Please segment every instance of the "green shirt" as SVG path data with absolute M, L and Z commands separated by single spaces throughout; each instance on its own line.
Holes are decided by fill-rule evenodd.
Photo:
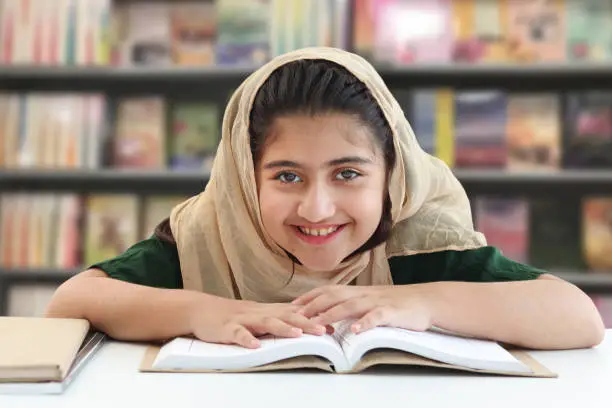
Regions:
M 389 262 L 393 283 L 399 285 L 441 281 L 490 282 L 531 280 L 546 272 L 505 258 L 497 248 L 489 246 L 473 250 L 459 251 L 445 251 L 425 254 L 392 257 Z M 153 236 L 134 245 L 117 257 L 92 265 L 91 268 L 101 269 L 112 278 L 136 284 L 167 289 L 182 289 L 183 285 L 178 254 L 176 246 Z

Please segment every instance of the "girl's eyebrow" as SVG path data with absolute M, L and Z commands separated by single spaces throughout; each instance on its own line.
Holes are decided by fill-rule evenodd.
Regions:
M 373 164 L 373 161 L 369 158 L 358 156 L 349 156 L 331 160 L 326 163 L 327 166 L 330 167 L 347 164 L 359 164 L 364 165 Z M 264 165 L 264 169 L 271 169 L 284 167 L 285 168 L 302 168 L 303 166 L 296 162 L 288 160 L 278 160 L 269 162 Z

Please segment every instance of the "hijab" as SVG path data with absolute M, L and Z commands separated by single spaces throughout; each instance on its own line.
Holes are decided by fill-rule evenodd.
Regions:
M 389 257 L 450 250 L 464 250 L 486 246 L 485 236 L 474 230 L 469 200 L 462 186 L 445 163 L 422 150 L 404 113 L 376 70 L 362 57 L 340 49 L 321 47 L 312 47 L 298 50 L 276 57 L 251 74 L 232 95 L 223 117 L 222 134 L 208 183 L 203 191 L 174 207 L 170 216 L 170 227 L 177 245 L 184 288 L 228 298 L 267 302 L 286 302 L 318 286 L 335 284 L 392 285 L 388 261 Z M 392 131 L 396 162 L 389 176 L 388 188 L 391 204 L 392 229 L 388 240 L 374 248 L 344 260 L 334 270 L 322 275 L 308 273 L 303 266 L 294 263 L 289 255 L 270 238 L 262 223 L 249 136 L 249 115 L 257 92 L 272 72 L 283 65 L 301 59 L 323 59 L 340 65 L 365 84 L 379 105 Z

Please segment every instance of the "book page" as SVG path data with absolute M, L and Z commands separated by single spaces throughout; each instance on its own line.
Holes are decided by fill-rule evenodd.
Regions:
M 188 338 L 177 338 L 163 346 L 153 364 L 153 369 L 190 370 L 243 370 L 299 356 L 313 355 L 322 357 L 330 361 L 334 366 L 344 370 L 347 366 L 342 350 L 332 336 L 326 335 L 318 336 L 305 334 L 298 338 L 282 338 L 271 336 L 264 336 L 260 338 L 261 346 L 255 350 L 236 345 L 210 343 Z
M 378 327 L 356 335 L 349 330 L 352 322 L 348 321 L 335 326 L 336 331 L 334 335 L 342 347 L 351 366 L 357 364 L 364 354 L 375 349 L 393 349 L 403 351 L 445 363 L 475 369 L 510 372 L 531 372 L 530 368 L 518 360 L 497 343 L 492 341 L 461 337 L 436 331 L 420 332 L 388 327 Z

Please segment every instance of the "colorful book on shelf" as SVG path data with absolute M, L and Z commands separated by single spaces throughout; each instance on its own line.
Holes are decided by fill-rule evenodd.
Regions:
M 16 235 L 16 211 L 17 211 L 14 193 L 3 193 L 0 197 L 0 263 L 3 267 L 8 268 L 15 267 L 16 265 L 13 254 L 13 248 L 17 243 L 14 238 Z
M 564 167 L 577 168 L 612 168 L 612 92 L 606 91 L 587 91 L 585 92 L 574 92 L 570 93 L 567 100 L 566 135 L 564 142 Z
M 451 19 L 450 2 L 446 0 L 409 1 L 388 0 L 377 3 L 377 9 L 375 13 L 375 57 L 377 61 L 395 64 L 430 63 L 444 63 L 451 61 L 451 51 L 452 43 L 450 25 Z
M 375 0 L 354 0 L 353 25 L 353 45 L 356 53 L 369 60 L 373 60 L 374 46 L 374 32 L 375 24 L 374 15 Z
M 217 32 L 217 18 L 215 4 L 211 1 L 196 3 L 180 3 L 173 5 L 171 12 L 170 12 L 172 40 L 171 44 L 173 62 L 177 65 L 184 66 L 196 66 L 211 65 L 215 63 L 215 43 Z
M 410 120 L 415 134 L 421 148 L 426 152 L 432 155 L 436 155 L 436 148 L 437 124 L 436 117 L 438 112 L 437 105 L 436 90 L 419 90 L 412 93 L 412 110 Z
M 587 62 L 608 61 L 612 60 L 612 3 L 608 1 L 592 0 L 570 1 L 566 1 L 567 13 L 567 58 L 571 61 Z
M 219 112 L 216 104 L 192 102 L 194 103 L 178 103 L 173 107 L 172 118 L 172 131 L 169 143 L 169 163 L 171 168 L 177 170 L 195 170 L 210 171 L 220 138 L 220 127 Z
M 561 136 L 562 132 L 561 125 L 559 96 L 551 94 L 510 94 L 508 98 L 508 114 L 506 130 L 507 134 L 508 156 L 507 167 L 512 170 L 552 170 L 560 167 L 561 151 Z
M 488 245 L 494 246 L 500 249 L 504 256 L 517 262 L 528 263 L 529 233 L 529 204 L 526 200 L 491 197 L 484 197 L 480 196 L 475 199 L 475 212 L 476 226 L 477 230 L 484 234 L 487 240 Z
M 452 30 L 453 40 L 452 55 L 453 61 L 469 63 L 498 63 L 507 61 L 507 42 L 504 30 L 506 18 L 506 12 L 505 1 L 473 0 L 451 1 L 452 13 Z
M 217 33 L 217 54 L 216 59 L 219 64 L 254 66 L 260 65 L 270 59 L 270 44 L 269 23 L 271 10 L 269 1 L 249 0 L 218 0 L 216 3 L 218 20 Z
M 121 64 L 126 65 L 165 66 L 172 65 L 172 38 L 170 22 L 170 13 L 171 7 L 170 3 L 152 2 L 143 3 L 137 2 L 126 4 L 124 9 L 118 12 L 125 13 L 117 23 L 117 27 L 122 26 L 125 31 L 119 40 L 121 44 Z
M 521 0 L 506 0 L 508 21 L 507 26 L 508 30 L 506 36 L 509 42 L 509 57 L 514 62 L 525 62 L 529 63 L 540 62 L 561 62 L 565 60 L 566 17 L 565 8 L 565 0 L 529 1 Z
M 185 196 L 165 195 L 160 195 L 156 196 L 149 196 L 145 197 L 143 205 L 143 211 L 144 215 L 143 224 L 140 234 L 140 239 L 145 239 L 149 237 L 153 234 L 155 229 L 160 222 L 169 217 L 171 212 L 174 207 L 187 199 Z
M 462 168 L 505 168 L 507 157 L 506 138 L 507 95 L 502 91 L 461 91 L 455 93 L 454 114 L 454 133 L 455 149 L 454 166 Z
M 239 372 L 289 370 L 307 368 L 342 374 L 357 373 L 376 366 L 390 365 L 407 367 L 428 366 L 484 374 L 537 377 L 556 377 L 557 375 L 543 366 L 524 351 L 505 349 L 496 342 L 459 336 L 438 330 L 418 332 L 388 327 L 380 327 L 355 335 L 349 329 L 350 321 L 336 324 L 334 334 L 321 336 L 303 335 L 298 338 L 279 338 L 265 335 L 261 340 L 261 346 L 256 349 L 249 349 L 238 346 L 207 343 L 193 338 L 182 337 L 174 339 L 161 346 L 150 346 L 145 355 L 139 369 L 144 372 Z
M 612 272 L 612 197 L 589 197 L 584 199 L 582 207 L 582 249 L 585 261 L 590 270 Z
M 166 124 L 166 103 L 162 97 L 154 96 L 144 96 L 140 97 L 122 99 L 119 103 L 117 117 L 115 137 L 113 143 L 113 149 L 112 166 L 120 168 L 150 168 L 159 169 L 165 167 L 166 150 L 165 146 Z
M 121 254 L 138 241 L 139 236 L 138 227 L 138 200 L 135 195 L 127 194 L 101 194 L 88 196 L 84 256 L 84 262 L 86 266 L 112 258 Z

